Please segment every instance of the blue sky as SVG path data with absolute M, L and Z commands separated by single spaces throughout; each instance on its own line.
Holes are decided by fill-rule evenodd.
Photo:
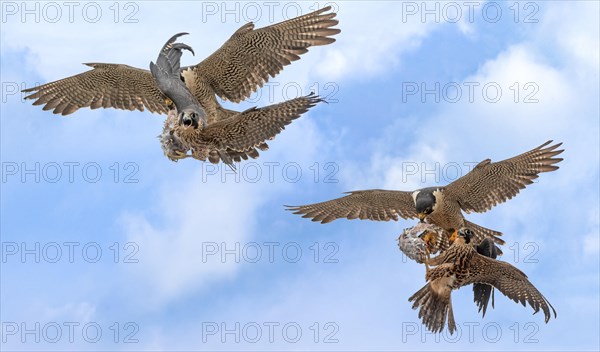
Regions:
M 2 1 L 1 44 L 2 99 L 1 138 L 2 179 L 1 210 L 1 329 L 3 350 L 472 350 L 598 350 L 599 308 L 599 64 L 599 4 L 593 1 L 477 3 L 470 19 L 468 6 L 461 2 L 335 2 L 342 31 L 333 45 L 315 48 L 272 80 L 272 84 L 235 109 L 268 105 L 315 89 L 331 102 L 317 106 L 285 129 L 256 160 L 238 165 L 238 176 L 192 159 L 172 163 L 163 156 L 157 139 L 163 118 L 149 113 L 83 109 L 68 117 L 58 117 L 26 102 L 14 90 L 59 79 L 86 70 L 82 62 L 115 62 L 146 68 L 167 38 L 180 31 L 191 33 L 181 40 L 192 46 L 197 56 L 183 55 L 183 65 L 194 64 L 208 55 L 249 19 L 263 26 L 316 9 L 315 3 L 129 2 L 76 2 L 72 14 L 64 3 L 27 3 Z M 482 159 L 503 160 L 531 149 L 550 139 L 565 143 L 560 170 L 544 175 L 513 199 L 484 214 L 468 214 L 469 220 L 503 232 L 506 243 L 502 259 L 522 269 L 556 309 L 559 317 L 544 325 L 542 317 L 496 293 L 496 307 L 480 319 L 468 287 L 452 293 L 459 334 L 435 336 L 425 331 L 407 299 L 424 284 L 424 268 L 402 257 L 395 240 L 408 221 L 384 223 L 339 220 L 322 226 L 285 212 L 282 205 L 315 202 L 340 196 L 345 191 L 372 188 L 408 190 L 448 182 Z M 422 89 L 437 90 L 439 103 L 434 93 L 422 95 Z

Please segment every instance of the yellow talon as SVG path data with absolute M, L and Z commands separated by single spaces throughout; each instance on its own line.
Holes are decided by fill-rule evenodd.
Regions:
M 423 237 L 423 241 L 425 242 L 427 248 L 428 247 L 430 246 L 430 242 L 435 242 L 435 234 L 431 232 L 427 232 Z
M 430 271 L 429 264 L 428 265 L 430 258 L 430 253 L 428 248 L 427 247 L 425 248 L 426 258 L 424 264 L 425 264 L 426 272 L 426 280 L 428 280 L 429 272 Z
M 165 100 L 165 104 L 170 107 L 173 103 L 173 102 L 170 98 L 166 98 Z
M 428 277 L 429 271 L 429 265 L 428 263 L 430 259 L 430 248 L 434 242 L 435 244 L 436 239 L 436 234 L 431 232 L 428 232 L 423 235 L 423 240 L 425 244 L 425 250 L 426 258 L 424 262 L 426 270 L 426 278 Z
M 450 237 L 449 238 L 450 243 L 453 243 L 456 239 L 458 236 L 458 232 L 457 230 L 453 230 L 453 231 Z

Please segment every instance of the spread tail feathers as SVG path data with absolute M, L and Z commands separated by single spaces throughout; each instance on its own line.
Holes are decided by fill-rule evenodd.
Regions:
M 452 305 L 450 295 L 446 297 L 442 297 L 433 292 L 429 283 L 426 284 L 426 285 L 409 298 L 409 302 L 414 302 L 412 308 L 416 309 L 420 307 L 419 316 L 426 327 L 431 331 L 435 333 L 439 333 L 443 330 L 447 316 L 449 333 L 453 334 L 456 329 L 456 324 L 454 319 Z

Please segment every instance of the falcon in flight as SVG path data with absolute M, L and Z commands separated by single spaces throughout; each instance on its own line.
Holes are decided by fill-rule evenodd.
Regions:
M 336 199 L 314 204 L 298 206 L 287 206 L 288 210 L 321 223 L 327 223 L 340 218 L 382 221 L 397 220 L 399 216 L 405 219 L 419 218 L 421 222 L 426 221 L 442 228 L 447 231 L 450 241 L 441 241 L 449 246 L 456 237 L 458 228 L 468 227 L 474 231 L 473 243 L 478 244 L 487 236 L 499 245 L 505 243 L 500 237 L 501 233 L 475 224 L 465 219 L 462 212 L 484 212 L 496 205 L 512 198 L 528 185 L 542 173 L 559 169 L 555 164 L 564 159 L 554 157 L 564 151 L 556 149 L 563 143 L 551 145 L 551 140 L 532 150 L 512 158 L 497 162 L 493 162 L 489 159 L 484 160 L 465 175 L 444 187 L 432 187 L 420 189 L 415 191 L 367 190 L 349 192 L 349 195 Z M 448 247 L 439 249 L 442 251 Z
M 440 255 L 430 260 L 430 265 L 436 266 L 427 273 L 426 278 L 428 282 L 425 286 L 409 298 L 409 302 L 413 302 L 413 310 L 420 307 L 419 316 L 426 327 L 433 332 L 442 332 L 447 319 L 449 331 L 452 335 L 456 328 L 456 324 L 454 319 L 451 298 L 451 291 L 470 284 L 479 283 L 495 287 L 507 297 L 524 306 L 528 303 L 534 310 L 534 314 L 542 310 L 547 324 L 553 313 L 556 319 L 556 311 L 544 296 L 531 283 L 523 272 L 508 263 L 499 261 L 480 254 L 471 241 L 474 234 L 470 229 L 463 228 L 458 231 L 458 237 L 449 248 Z
M 175 43 L 176 38 L 187 33 L 179 33 L 170 38 L 161 50 L 156 64 L 150 62 L 150 69 L 160 89 L 173 103 L 174 107 L 169 111 L 162 133 L 159 137 L 165 155 L 172 160 L 190 157 L 215 163 L 222 161 L 235 170 L 233 162 L 250 157 L 259 157 L 256 148 L 266 150 L 266 141 L 274 138 L 288 124 L 322 100 L 313 94 L 262 108 L 252 108 L 220 121 L 212 121 L 207 124 L 205 112 L 180 77 L 180 60 L 183 50 L 194 51 L 191 47 L 182 43 Z
M 203 110 L 207 126 L 212 124 L 216 127 L 210 141 L 232 152 L 224 157 L 236 160 L 259 156 L 257 149 L 265 151 L 268 147 L 264 140 L 256 144 L 229 145 L 221 141 L 233 139 L 231 133 L 245 132 L 243 141 L 253 142 L 265 136 L 269 139 L 281 131 L 282 127 L 319 101 L 318 97 L 311 95 L 261 109 L 252 109 L 242 112 L 225 109 L 217 101 L 216 96 L 235 103 L 245 100 L 272 77 L 276 76 L 285 66 L 297 60 L 313 46 L 327 45 L 335 42 L 334 35 L 338 34 L 336 15 L 329 6 L 320 10 L 256 30 L 253 23 L 244 24 L 216 51 L 197 65 L 179 68 L 180 78 Z M 150 71 L 121 64 L 88 63 L 92 70 L 53 82 L 23 90 L 30 94 L 24 99 L 35 99 L 33 105 L 43 105 L 43 110 L 52 110 L 54 114 L 68 115 L 84 107 L 148 111 L 161 114 L 168 114 L 173 111 L 173 102 L 160 88 Z M 172 119 L 167 118 L 163 135 L 159 136 L 163 142 L 163 149 L 174 154 L 166 155 L 174 161 L 183 157 L 179 153 L 187 137 L 194 139 L 194 132 L 185 138 L 176 135 Z M 210 161 L 217 162 L 221 159 L 214 150 L 202 151 L 200 147 L 192 148 L 192 157 L 201 158 L 206 154 Z M 262 128 L 269 131 L 258 136 L 247 135 Z M 217 130 L 229 135 L 217 137 Z M 273 116 L 283 111 L 287 116 Z M 194 118 L 186 122 L 194 125 Z M 265 125 L 259 120 L 267 118 Z
M 448 244 L 449 238 L 444 235 L 444 230 L 434 225 L 421 222 L 415 226 L 405 229 L 398 239 L 398 244 L 401 251 L 409 258 L 419 263 L 425 264 L 426 274 L 429 273 L 429 267 L 430 255 L 439 253 L 441 248 L 447 248 L 451 245 Z M 482 312 L 484 318 L 490 298 L 492 302 L 492 309 L 494 306 L 494 293 L 493 286 L 486 284 L 476 283 L 473 285 L 474 301 L 479 308 L 478 312 Z M 491 238 L 487 237 L 482 240 L 480 244 L 475 246 L 477 253 L 491 258 L 496 259 L 501 250 L 496 246 Z

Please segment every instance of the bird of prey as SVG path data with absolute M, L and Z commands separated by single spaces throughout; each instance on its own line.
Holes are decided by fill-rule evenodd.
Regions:
M 534 310 L 534 314 L 541 310 L 544 312 L 546 324 L 551 317 L 551 310 L 556 318 L 556 311 L 544 296 L 531 283 L 523 272 L 508 263 L 489 258 L 478 253 L 471 241 L 474 233 L 469 229 L 463 228 L 458 231 L 458 237 L 448 249 L 437 257 L 431 259 L 430 264 L 436 266 L 427 273 L 426 278 L 428 282 L 425 286 L 409 298 L 409 302 L 413 302 L 413 310 L 420 307 L 419 316 L 426 327 L 433 332 L 441 332 L 448 320 L 448 328 L 451 334 L 456 330 L 456 324 L 454 318 L 451 299 L 451 291 L 473 283 L 479 283 L 493 286 L 509 298 L 526 306 L 527 302 Z
M 239 28 L 218 50 L 196 65 L 180 68 L 180 78 L 203 109 L 207 125 L 223 123 L 221 132 L 236 133 L 240 130 L 255 130 L 260 128 L 261 113 L 269 115 L 267 139 L 271 139 L 273 132 L 294 118 L 296 112 L 306 110 L 319 99 L 313 96 L 303 97 L 262 109 L 250 109 L 242 113 L 224 108 L 217 101 L 216 96 L 235 103 L 243 101 L 291 62 L 298 60 L 310 47 L 326 45 L 335 42 L 334 35 L 338 34 L 336 15 L 329 6 L 314 12 L 255 30 L 253 23 L 248 23 Z M 23 90 L 30 94 L 24 99 L 35 99 L 33 105 L 43 105 L 43 110 L 52 110 L 56 114 L 68 115 L 82 108 L 114 108 L 128 110 L 148 110 L 153 113 L 168 114 L 172 109 L 172 101 L 160 88 L 150 71 L 121 64 L 88 63 L 93 69 L 64 79 Z M 186 138 L 178 136 L 172 128 L 172 120 L 167 119 L 163 133 L 159 138 L 171 144 L 162 147 L 170 152 L 185 148 L 182 143 Z M 258 150 L 266 150 L 269 146 L 263 141 L 252 148 L 247 145 L 233 147 L 228 157 L 237 160 L 258 156 Z M 206 153 L 211 161 L 216 159 L 212 151 L 191 153 L 200 159 Z M 283 110 L 288 115 L 277 117 L 273 115 Z M 169 156 L 173 161 L 181 156 L 175 153 Z M 222 140 L 213 136 L 213 142 L 219 144 Z M 248 117 L 239 122 L 240 113 Z M 238 119 L 238 123 L 232 125 L 232 119 Z M 230 136 L 223 139 L 231 140 Z M 195 150 L 203 149 L 197 146 Z
M 398 191 L 375 189 L 349 192 L 349 195 L 333 200 L 308 205 L 294 206 L 287 206 L 288 210 L 321 223 L 327 223 L 340 218 L 382 221 L 397 220 L 399 216 L 405 219 L 419 219 L 436 225 L 446 230 L 450 240 L 442 242 L 449 244 L 455 239 L 457 230 L 463 227 L 471 228 L 475 232 L 474 243 L 479 244 L 484 238 L 489 237 L 497 244 L 504 244 L 500 237 L 501 233 L 475 224 L 465 219 L 462 212 L 484 212 L 496 205 L 512 198 L 539 176 L 540 173 L 556 170 L 558 166 L 554 165 L 563 159 L 554 157 L 564 151 L 557 149 L 562 143 L 547 146 L 553 141 L 549 141 L 532 150 L 512 158 L 497 162 L 486 159 L 481 162 L 468 173 L 446 186 L 424 188 L 414 191 Z
M 442 248 L 448 248 L 449 244 L 443 242 L 448 242 L 449 238 L 444 235 L 444 230 L 437 226 L 430 224 L 421 222 L 416 225 L 404 230 L 398 239 L 398 244 L 401 251 L 409 258 L 419 263 L 425 264 L 426 270 L 426 276 L 429 271 L 429 265 L 430 255 L 439 253 Z M 480 313 L 483 309 L 483 316 L 484 318 L 490 298 L 492 301 L 492 308 L 494 305 L 493 286 L 481 283 L 476 283 L 473 285 L 474 297 L 474 301 L 477 305 Z M 499 249 L 490 237 L 486 237 L 475 247 L 478 253 L 496 260 L 499 253 Z
M 212 164 L 221 161 L 234 168 L 233 162 L 259 157 L 257 149 L 265 151 L 268 147 L 265 141 L 273 138 L 295 119 L 322 100 L 317 95 L 312 94 L 261 108 L 252 108 L 220 121 L 209 123 L 205 129 L 199 129 L 187 128 L 179 123 L 176 108 L 170 112 L 164 125 L 163 132 L 159 137 L 163 150 L 169 159 L 174 161 L 188 157 L 203 161 L 208 159 Z
M 321 100 L 318 96 L 312 94 L 262 108 L 252 108 L 220 121 L 212 121 L 205 125 L 203 120 L 205 116 L 202 108 L 181 79 L 179 74 L 180 60 L 183 50 L 193 51 L 191 47 L 183 43 L 175 43 L 176 39 L 185 33 L 179 33 L 170 38 L 161 50 L 156 64 L 150 62 L 150 69 L 161 91 L 172 101 L 174 106 L 168 114 L 164 125 L 163 132 L 159 137 L 166 156 L 175 161 L 182 158 L 191 157 L 200 160 L 208 160 L 214 163 L 222 161 L 234 169 L 233 161 L 259 156 L 257 149 L 266 149 L 266 140 L 273 139 L 288 124 Z M 202 128 L 198 128 L 199 121 L 203 123 Z

